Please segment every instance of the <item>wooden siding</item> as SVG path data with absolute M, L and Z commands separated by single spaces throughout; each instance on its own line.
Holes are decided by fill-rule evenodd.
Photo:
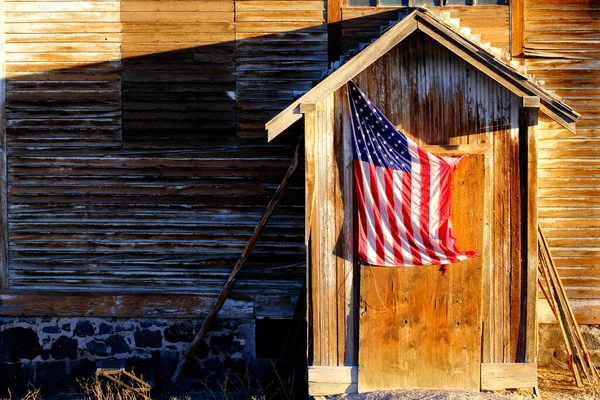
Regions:
M 600 306 L 600 199 L 600 48 L 600 36 L 599 5 L 594 2 L 579 0 L 525 0 L 525 50 L 527 70 L 545 83 L 546 87 L 555 91 L 583 117 L 577 124 L 577 134 L 573 135 L 548 119 L 540 120 L 539 132 L 539 216 L 569 297 L 577 303 L 576 314 L 580 323 L 597 323 L 595 312 L 588 312 Z
M 118 303 L 132 304 L 134 315 L 149 315 L 144 298 L 131 293 L 193 294 L 214 295 L 220 289 L 290 163 L 295 145 L 293 134 L 275 144 L 266 143 L 263 126 L 270 113 L 279 111 L 325 66 L 326 46 L 320 2 L 268 2 L 277 12 L 261 14 L 262 2 L 248 2 L 237 24 L 234 1 L 191 1 L 169 2 L 124 0 L 100 2 L 74 2 L 18 1 L 5 3 L 7 98 L 6 112 L 8 168 L 8 294 L 3 298 L 0 313 L 41 314 L 41 308 L 31 303 L 37 297 L 59 296 L 62 300 L 46 304 L 56 315 L 86 313 L 86 299 L 76 293 L 84 291 L 106 294 L 103 311 L 94 307 L 95 315 L 127 315 Z M 304 269 L 303 170 L 295 176 L 234 289 L 234 300 L 253 303 L 255 315 L 266 314 L 258 293 L 278 304 L 298 295 Z M 263 103 L 250 99 L 237 105 L 241 122 L 252 117 L 257 140 L 236 136 L 236 99 L 245 97 L 253 81 L 268 82 L 255 93 L 257 99 L 275 96 L 275 101 Z M 161 298 L 156 302 L 178 317 L 195 313 L 192 300 Z M 283 50 L 288 44 L 306 39 L 309 43 L 307 54 Z M 302 5 L 309 8 L 307 21 L 281 22 L 294 17 Z M 273 39 L 271 53 L 263 48 L 260 37 Z M 271 56 L 259 61 L 251 52 L 264 50 Z M 236 73 L 244 83 L 236 86 Z M 285 101 L 276 98 L 285 91 Z
M 472 33 L 481 35 L 482 42 L 490 42 L 493 47 L 501 48 L 504 52 L 508 52 L 509 36 L 509 7 L 503 6 L 487 6 L 483 7 L 463 6 L 445 6 L 443 7 L 430 7 L 435 10 L 449 12 L 452 18 L 457 18 L 461 20 L 461 25 L 471 28 Z M 406 8 L 374 7 L 344 7 L 342 11 L 342 30 L 343 34 L 342 47 L 344 52 L 354 49 L 361 43 L 368 42 L 372 39 L 379 37 L 381 26 L 387 26 L 390 21 L 398 20 L 398 16 L 405 13 Z
M 66 2 L 6 1 L 4 5 L 5 35 L 4 55 L 6 78 L 6 128 L 10 148 L 103 147 L 121 145 L 121 104 L 120 3 L 116 1 L 70 1 Z
M 239 135 L 245 137 L 265 137 L 265 123 L 320 80 L 322 71 L 327 67 L 327 26 L 325 22 L 324 2 L 312 0 L 284 0 L 278 1 L 266 0 L 238 0 L 236 4 L 236 16 L 237 110 L 237 130 Z
M 235 43 L 234 0 L 190 0 L 173 2 L 121 0 L 122 42 L 121 47 L 123 60 L 122 79 L 124 146 L 129 147 L 153 146 L 165 141 L 168 147 L 190 147 L 190 144 L 210 140 L 210 135 L 231 136 L 235 133 Z

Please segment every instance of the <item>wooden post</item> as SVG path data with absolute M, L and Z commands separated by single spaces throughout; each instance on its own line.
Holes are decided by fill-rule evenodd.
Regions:
M 336 175 L 334 157 L 333 129 L 334 125 L 333 113 L 334 103 L 332 94 L 316 104 L 316 110 L 305 113 L 306 159 L 307 233 L 311 240 L 307 255 L 310 261 L 309 288 L 312 334 L 312 364 L 318 366 L 335 366 L 339 363 L 338 354 L 338 332 L 337 264 L 334 254 L 336 240 L 335 213 L 335 187 Z
M 524 58 L 524 13 L 525 5 L 524 7 L 525 0 L 510 0 L 510 49 L 512 58 Z
M 532 102 L 530 107 L 521 108 L 519 117 L 521 152 L 522 177 L 521 181 L 522 185 L 522 238 L 523 262 L 521 300 L 522 321 L 521 326 L 521 334 L 519 338 L 520 349 L 517 361 L 522 362 L 535 363 L 537 351 L 537 315 L 536 311 L 537 297 L 538 265 L 537 234 L 538 228 L 537 191 L 537 146 L 536 129 L 538 122 L 538 114 L 539 106 Z
M 2 55 L 0 59 L 0 69 L 2 77 L 0 81 L 0 289 L 4 289 L 8 288 L 8 230 L 7 195 L 7 148 L 5 111 L 6 105 L 6 73 L 4 69 L 5 39 L 4 28 L 5 2 L 2 0 L 0 10 L 0 47 Z

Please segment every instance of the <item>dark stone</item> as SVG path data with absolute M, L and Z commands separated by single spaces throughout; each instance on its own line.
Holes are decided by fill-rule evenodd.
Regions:
M 95 332 L 95 330 L 93 326 L 90 322 L 86 320 L 81 320 L 83 321 L 78 321 L 74 330 L 74 336 L 82 337 L 86 337 L 93 336 Z
M 58 338 L 52 345 L 50 352 L 51 356 L 56 360 L 60 360 L 66 358 L 72 359 L 76 359 L 77 357 L 78 341 L 63 335 Z
M 21 364 L 7 363 L 0 363 L 0 399 L 7 399 L 13 398 L 17 399 L 24 395 L 26 391 L 26 381 L 21 378 Z M 9 397 L 9 389 L 11 394 Z
M 96 369 L 96 364 L 94 361 L 86 359 L 81 359 L 79 360 L 73 361 L 70 365 L 71 374 L 71 378 L 86 378 L 94 376 Z
M 69 323 L 65 323 L 67 324 L 63 324 L 61 327 L 62 330 L 67 332 L 71 332 L 71 324 Z
M 54 391 L 56 390 L 63 389 L 65 386 L 67 375 L 66 363 L 63 361 L 55 362 L 41 363 L 37 365 L 36 382 L 36 386 L 41 387 L 44 392 Z
M 86 347 L 88 351 L 91 355 L 104 356 L 108 355 L 107 351 L 107 347 L 105 343 L 98 341 L 92 341 L 87 343 Z
M 37 363 L 33 363 L 29 362 L 31 363 L 26 363 L 22 364 L 21 371 L 21 378 L 26 382 L 33 382 L 35 377 L 35 368 Z
M 132 324 L 127 323 L 122 325 L 117 325 L 115 329 L 116 332 L 122 332 L 133 331 L 135 328 L 136 327 Z
M 145 328 L 151 327 L 153 326 L 160 327 L 164 327 L 168 325 L 167 322 L 163 321 L 151 320 L 145 320 L 140 322 L 140 327 Z
M 52 317 L 44 317 L 40 319 L 40 322 L 43 323 L 51 322 L 52 321 Z
M 170 378 L 174 373 L 178 363 L 179 359 L 179 353 L 175 351 L 160 351 L 158 355 L 158 364 L 155 368 L 158 374 L 166 378 Z
M 214 357 L 206 360 L 203 364 L 205 373 L 209 374 L 212 376 L 223 376 L 224 369 L 223 368 L 223 363 L 220 358 L 216 357 Z
M 99 327 L 99 331 L 98 334 L 101 335 L 106 334 L 110 334 L 114 333 L 114 327 L 111 325 L 105 323 L 101 323 Z
M 239 327 L 238 321 L 231 319 L 217 319 L 213 321 L 213 322 L 211 330 L 215 332 L 221 331 L 224 330 L 235 330 Z M 199 329 L 202 323 L 203 322 L 198 322 L 197 325 L 196 329 Z
M 109 354 L 126 353 L 131 351 L 129 346 L 123 337 L 119 335 L 112 335 L 106 339 L 106 346 L 110 347 Z
M 194 355 L 199 358 L 202 359 L 206 358 L 209 355 L 210 351 L 208 344 L 204 341 L 202 341 L 198 346 L 196 350 Z
M 178 322 L 172 325 L 165 329 L 164 335 L 165 339 L 169 342 L 175 343 L 180 342 L 190 342 L 194 338 L 194 334 L 193 325 L 191 321 L 185 321 L 181 322 Z
M 19 327 L 10 328 L 0 332 L 0 362 L 15 362 L 21 359 L 32 359 L 38 356 L 42 351 L 38 336 L 32 329 Z
M 231 332 L 230 334 L 213 335 L 210 340 L 210 348 L 213 353 L 216 354 L 222 353 L 229 354 L 231 353 L 231 349 L 233 342 L 234 336 Z
M 44 333 L 60 333 L 61 331 L 60 327 L 58 326 L 47 326 L 42 329 L 43 334 Z
M 135 343 L 137 347 L 146 348 L 158 348 L 162 347 L 162 336 L 160 331 L 154 331 L 146 329 L 141 330 L 137 330 L 134 334 Z
M 50 358 L 50 350 L 44 349 L 41 354 L 41 356 L 42 360 L 46 361 L 47 360 Z
M 4 384 L 8 384 L 8 383 L 17 381 L 21 375 L 21 364 L 15 363 L 17 364 L 9 363 L 0 363 L 0 387 L 4 387 Z

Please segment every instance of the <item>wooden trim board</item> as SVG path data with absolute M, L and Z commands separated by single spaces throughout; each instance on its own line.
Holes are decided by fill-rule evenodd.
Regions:
M 537 363 L 481 363 L 481 390 L 497 390 L 523 388 L 533 388 L 537 387 Z
M 218 294 L 183 294 L 147 293 L 141 294 L 68 292 L 48 291 L 27 291 L 5 290 L 0 292 L 0 316 L 71 317 L 112 317 L 135 318 L 197 318 L 208 313 Z M 289 318 L 293 316 L 296 297 L 287 295 L 235 295 L 227 300 L 221 313 L 222 318 L 253 318 L 268 317 Z M 277 311 L 272 310 L 276 304 Z
M 358 393 L 358 366 L 339 366 L 335 367 L 325 366 L 312 366 L 308 368 L 308 382 L 309 396 L 322 396 L 346 393 L 350 394 L 354 393 Z

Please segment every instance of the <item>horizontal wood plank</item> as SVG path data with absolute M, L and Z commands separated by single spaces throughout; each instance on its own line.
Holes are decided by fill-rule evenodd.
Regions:
M 537 375 L 537 365 L 533 363 L 481 363 L 481 390 L 497 390 L 523 388 L 532 388 L 538 386 Z

